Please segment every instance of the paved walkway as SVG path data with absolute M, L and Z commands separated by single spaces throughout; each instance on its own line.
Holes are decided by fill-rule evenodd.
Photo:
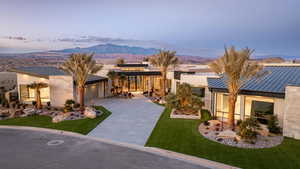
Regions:
M 108 118 L 101 123 L 93 130 L 88 134 L 90 136 L 108 139 L 120 142 L 142 145 L 143 146 L 146 142 L 152 131 L 154 127 L 164 109 L 164 107 L 157 105 L 153 103 L 145 97 L 141 95 L 137 95 L 137 96 L 131 99 L 118 98 L 100 99 L 92 102 L 93 104 L 98 105 L 102 105 L 113 113 Z
M 8 127 L 0 126 L 0 161 L 1 169 L 197 169 L 220 168 L 230 168 L 230 167 L 222 164 L 202 159 L 186 159 L 184 154 L 178 157 L 169 154 L 165 155 L 145 147 L 120 144 L 108 141 L 67 132 L 63 132 L 52 130 L 35 128 L 13 127 Z

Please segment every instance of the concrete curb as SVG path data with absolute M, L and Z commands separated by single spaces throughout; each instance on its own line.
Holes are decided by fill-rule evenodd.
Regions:
M 194 164 L 203 166 L 208 168 L 215 169 L 239 169 L 239 168 L 228 165 L 221 163 L 205 159 L 192 156 L 179 153 L 152 147 L 145 147 L 126 143 L 122 143 L 109 140 L 105 139 L 88 136 L 87 136 L 72 132 L 60 130 L 41 128 L 36 127 L 14 126 L 10 126 L 2 125 L 1 124 L 0 129 L 6 129 L 23 130 L 27 130 L 45 132 L 56 134 L 60 134 L 68 136 L 76 137 L 78 138 L 91 140 L 100 142 L 114 145 L 133 149 L 145 152 L 151 153 L 156 155 L 163 156 L 173 159 L 184 161 Z

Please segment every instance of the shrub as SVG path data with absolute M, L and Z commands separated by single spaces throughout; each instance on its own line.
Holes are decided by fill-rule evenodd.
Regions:
M 212 118 L 211 114 L 208 110 L 202 109 L 201 112 L 201 120 L 206 121 L 212 120 Z
M 166 101 L 166 107 L 172 109 L 178 109 L 180 108 L 180 104 L 178 99 L 177 99 L 176 95 L 175 95 L 171 93 L 167 95 L 165 99 Z
M 204 107 L 204 102 L 203 102 L 201 97 L 196 96 L 192 96 L 190 105 L 191 105 L 192 108 L 197 111 L 202 109 L 203 105 Z
M 254 118 L 247 118 L 247 119 L 241 122 L 239 126 L 240 130 L 238 133 L 239 136 L 241 136 L 241 138 L 248 142 L 254 142 L 255 138 L 256 140 L 257 134 L 256 130 L 260 129 L 259 128 L 259 125 L 257 120 Z
M 68 105 L 72 106 L 74 103 L 75 105 L 75 101 L 71 99 L 69 99 L 65 101 L 65 104 Z
M 32 101 L 32 105 L 35 106 L 37 105 L 37 102 L 36 101 Z
M 281 132 L 281 128 L 279 127 L 278 120 L 277 116 L 273 115 L 271 116 L 270 117 L 270 118 L 268 122 L 268 128 L 269 132 L 276 134 L 282 133 Z
M 210 123 L 208 121 L 204 121 L 204 124 L 205 126 L 209 126 Z
M 75 103 L 73 106 L 73 108 L 79 108 L 80 106 L 80 104 L 79 103 Z
M 47 102 L 47 106 L 50 107 L 51 106 L 51 102 Z

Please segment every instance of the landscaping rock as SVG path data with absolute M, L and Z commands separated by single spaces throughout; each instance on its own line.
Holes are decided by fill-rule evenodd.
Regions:
M 268 136 L 269 134 L 269 130 L 267 126 L 267 125 L 260 124 L 260 130 L 256 131 L 261 135 L 264 136 Z
M 94 109 L 90 107 L 87 107 L 84 112 L 84 114 L 87 118 L 91 118 L 92 119 L 96 118 L 97 114 L 95 110 L 94 112 Z
M 63 121 L 66 117 L 62 114 L 60 115 L 54 116 L 52 119 L 53 124 L 54 123 L 57 123 Z
M 221 124 L 222 123 L 218 120 L 209 120 L 208 123 L 209 121 L 209 126 L 216 126 Z
M 36 110 L 33 108 L 27 108 L 23 110 L 24 114 L 24 116 L 27 116 L 32 115 L 36 113 Z
M 235 132 L 231 130 L 226 130 L 221 132 L 220 132 L 218 136 L 220 138 L 236 138 L 237 136 L 236 132 Z

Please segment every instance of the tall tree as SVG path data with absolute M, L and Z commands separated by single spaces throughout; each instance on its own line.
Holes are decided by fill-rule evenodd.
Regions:
M 231 128 L 234 129 L 235 127 L 235 117 L 234 119 L 235 111 L 235 107 L 239 91 L 247 81 L 254 77 L 258 78 L 264 75 L 267 72 L 261 71 L 263 70 L 263 66 L 254 61 L 250 61 L 250 56 L 255 51 L 248 48 L 243 49 L 239 51 L 233 47 L 229 48 L 230 49 L 225 48 L 225 52 L 223 56 L 208 65 L 213 71 L 226 79 L 227 86 L 229 95 L 229 99 L 228 122 Z
M 119 58 L 116 60 L 116 64 L 125 64 L 125 60 L 123 58 Z
M 118 77 L 117 71 L 116 73 L 114 70 L 110 70 L 107 74 L 107 76 L 111 79 L 112 83 L 113 92 L 115 92 L 116 88 L 115 82 Z
M 35 92 L 36 108 L 38 109 L 42 109 L 42 105 L 40 93 L 40 89 L 45 88 L 49 87 L 48 86 L 48 84 L 47 83 L 39 82 L 34 82 L 30 84 L 29 83 L 28 88 L 34 89 L 35 91 Z
M 84 104 L 85 86 L 86 82 L 89 75 L 97 73 L 98 71 L 102 69 L 102 65 L 97 65 L 95 60 L 93 60 L 93 54 L 89 54 L 83 53 L 84 54 L 78 53 L 74 53 L 69 56 L 68 60 L 67 60 L 62 64 L 61 68 L 72 75 L 76 83 L 78 92 L 79 94 L 79 101 L 81 108 L 81 110 L 84 110 Z
M 168 51 L 160 50 L 160 52 L 156 55 L 150 58 L 150 63 L 154 65 L 155 66 L 159 67 L 160 71 L 162 75 L 162 82 L 161 91 L 161 95 L 164 96 L 166 95 L 166 81 L 167 71 L 170 66 L 174 66 L 178 64 L 179 62 L 178 58 L 176 56 L 176 52 L 174 51 Z

